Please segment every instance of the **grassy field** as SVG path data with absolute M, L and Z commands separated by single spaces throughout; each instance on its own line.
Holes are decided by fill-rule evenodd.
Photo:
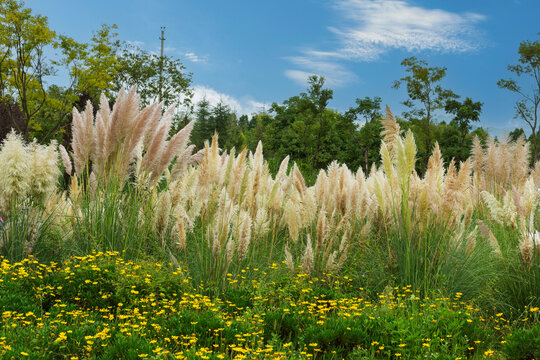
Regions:
M 436 144 L 425 174 L 415 172 L 416 143 L 411 131 L 403 134 L 389 109 L 385 120 L 380 165 L 367 174 L 333 162 L 308 186 L 297 166 L 284 159 L 276 174 L 270 172 L 260 143 L 255 152 L 220 151 L 217 135 L 198 152 L 188 142 L 193 123 L 170 137 L 171 113 L 154 104 L 141 110 L 136 92 L 121 92 L 112 110 L 103 97 L 99 111 L 74 112 L 70 153 L 62 146 L 27 143 L 12 132 L 0 147 L 0 240 L 1 266 L 0 297 L 2 358 L 64 359 L 185 358 L 470 359 L 485 358 L 529 360 L 540 357 L 540 233 L 538 227 L 540 165 L 529 168 L 529 146 L 522 137 L 515 142 L 474 140 L 473 156 L 463 163 L 445 162 Z

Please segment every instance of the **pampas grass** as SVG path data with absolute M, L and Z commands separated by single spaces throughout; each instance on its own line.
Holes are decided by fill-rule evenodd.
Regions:
M 83 252 L 90 248 L 105 250 L 127 251 L 132 256 L 139 256 L 153 248 L 161 248 L 164 253 L 170 253 L 170 249 L 185 248 L 185 221 L 190 224 L 189 219 L 182 219 L 176 214 L 180 212 L 177 205 L 173 203 L 170 191 L 158 192 L 157 184 L 164 179 L 167 188 L 179 178 L 192 158 L 193 147 L 188 147 L 188 141 L 193 124 L 191 123 L 167 140 L 171 126 L 172 110 L 167 110 L 163 115 L 161 103 L 139 109 L 140 99 L 134 87 L 128 92 L 121 90 L 115 103 L 111 109 L 105 96 L 100 97 L 100 107 L 95 114 L 90 103 L 82 113 L 74 109 L 72 127 L 73 131 L 72 154 L 75 170 L 67 196 L 73 206 L 74 222 L 74 236 L 80 237 L 77 242 Z M 69 155 L 61 149 L 65 171 L 71 174 Z M 169 171 L 169 165 L 180 162 L 173 175 Z
M 227 287 L 226 275 L 248 267 L 263 267 L 284 261 L 291 272 L 304 272 L 318 277 L 354 267 L 353 261 L 364 251 L 375 256 L 382 273 L 394 282 L 424 291 L 438 287 L 477 294 L 492 262 L 512 259 L 523 268 L 534 266 L 537 234 L 534 224 L 538 198 L 539 164 L 532 173 L 528 167 L 528 145 L 522 138 L 514 143 L 489 140 L 485 149 L 477 138 L 473 142 L 473 157 L 459 164 L 450 158 L 446 170 L 439 146 L 436 142 L 423 177 L 415 171 L 417 149 L 412 131 L 403 134 L 389 107 L 383 125 L 380 168 L 374 165 L 368 175 L 333 161 L 326 169 L 321 169 L 314 184 L 309 186 L 299 168 L 286 157 L 272 177 L 260 141 L 255 151 L 221 150 L 217 133 L 196 154 L 189 142 L 192 122 L 171 137 L 172 109 L 163 111 L 161 103 L 142 108 L 135 88 L 127 92 L 122 89 L 112 109 L 104 96 L 96 112 L 89 103 L 83 112 L 73 112 L 71 155 L 62 145 L 59 150 L 65 172 L 71 177 L 67 191 L 59 193 L 57 186 L 59 157 L 55 145 L 25 144 L 11 133 L 0 151 L 0 163 L 8 170 L 0 172 L 0 211 L 12 212 L 13 198 L 30 198 L 44 206 L 53 224 L 71 239 L 69 245 L 74 253 L 86 253 L 95 250 L 125 251 L 126 256 L 134 258 L 153 254 L 175 263 L 187 266 L 196 279 Z M 28 237 L 22 242 L 21 253 L 30 252 L 35 242 Z M 516 238 L 510 241 L 501 234 L 502 228 Z M 360 267 L 369 267 L 369 258 Z
M 46 146 L 35 143 L 25 144 L 20 136 L 11 131 L 0 148 L 0 163 L 2 167 L 0 174 L 0 213 L 5 220 L 0 232 L 0 254 L 14 260 L 19 260 L 26 256 L 33 254 L 37 243 L 46 234 L 54 216 L 55 206 L 51 201 L 56 194 L 60 172 L 58 161 L 58 154 L 55 141 Z
M 5 139 L 0 152 L 0 161 L 3 171 L 0 171 L 0 211 L 7 213 L 10 209 L 15 199 L 24 199 L 31 189 L 31 176 L 32 156 L 27 147 L 23 142 L 22 138 L 11 131 Z
M 0 161 L 3 171 L 0 172 L 0 212 L 7 213 L 18 200 L 24 200 L 28 197 L 38 204 L 44 205 L 48 197 L 54 193 L 57 189 L 60 174 L 58 160 L 58 155 L 56 142 L 52 142 L 50 145 L 46 146 L 41 145 L 34 142 L 28 145 L 24 144 L 23 139 L 12 131 L 6 138 L 0 150 Z
M 59 168 L 57 145 L 54 140 L 50 145 L 46 146 L 38 144 L 34 142 L 30 145 L 29 150 L 32 156 L 30 174 L 30 181 L 31 187 L 30 192 L 30 196 L 37 200 L 40 204 L 44 204 L 49 196 L 57 191 L 58 181 L 61 174 Z

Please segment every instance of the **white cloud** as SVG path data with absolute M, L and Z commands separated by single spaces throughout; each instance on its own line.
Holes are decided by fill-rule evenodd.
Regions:
M 217 105 L 221 101 L 231 107 L 238 115 L 257 113 L 268 107 L 263 103 L 255 100 L 247 96 L 240 99 L 234 97 L 217 91 L 215 89 L 201 85 L 197 85 L 193 87 L 193 103 L 196 104 L 204 98 L 213 106 Z
M 305 77 L 313 73 L 325 76 L 331 86 L 340 86 L 356 78 L 353 73 L 347 70 L 340 62 L 347 61 L 374 61 L 391 49 L 402 49 L 409 52 L 432 51 L 447 53 L 459 53 L 473 51 L 482 46 L 481 32 L 475 25 L 484 20 L 484 15 L 469 12 L 456 13 L 440 9 L 430 9 L 411 5 L 405 0 L 337 0 L 333 6 L 342 16 L 342 24 L 328 29 L 337 36 L 337 44 L 330 50 L 307 49 L 303 51 L 301 56 L 286 58 L 299 68 L 285 71 L 285 75 L 295 81 L 305 83 Z
M 207 61 L 207 57 L 202 57 L 197 55 L 193 52 L 186 52 L 185 54 L 184 52 L 184 57 L 190 61 L 196 63 L 206 63 Z
M 314 74 L 309 72 L 298 70 L 286 70 L 285 73 L 286 76 L 297 83 L 303 86 L 307 84 L 307 80 L 309 76 L 313 75 Z
M 185 59 L 191 62 L 196 63 L 206 63 L 207 61 L 207 56 L 201 56 L 196 54 L 192 51 L 183 52 L 173 47 L 165 47 L 164 49 L 164 53 L 167 54 L 175 54 L 180 57 L 181 61 Z
M 481 46 L 480 33 L 475 24 L 485 19 L 484 15 L 468 12 L 460 14 L 438 9 L 429 9 L 411 5 L 401 0 L 342 0 L 335 3 L 335 8 L 342 13 L 348 24 L 340 28 L 330 28 L 338 37 L 342 46 L 337 52 L 339 57 L 357 60 L 375 60 L 381 54 L 390 49 L 404 49 L 410 52 L 426 50 L 431 50 L 441 52 L 465 52 L 475 50 Z
M 290 57 L 286 59 L 290 60 L 293 64 L 305 70 L 296 70 L 290 69 L 285 71 L 285 75 L 301 85 L 307 85 L 307 78 L 311 75 L 320 75 L 325 77 L 327 85 L 334 87 L 338 87 L 356 78 L 355 74 L 347 70 L 339 64 L 332 62 L 313 59 L 308 56 L 301 56 L 297 57 Z

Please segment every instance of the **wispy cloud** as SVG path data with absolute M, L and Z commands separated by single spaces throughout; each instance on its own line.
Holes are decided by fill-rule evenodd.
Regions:
M 335 8 L 342 13 L 347 24 L 341 28 L 333 27 L 329 29 L 338 36 L 342 46 L 336 53 L 342 57 L 361 60 L 372 60 L 377 59 L 379 55 L 390 49 L 404 49 L 410 52 L 426 50 L 431 50 L 441 52 L 465 52 L 475 50 L 481 46 L 479 31 L 474 25 L 485 19 L 484 15 L 468 12 L 460 14 L 438 9 L 429 9 L 410 5 L 406 1 L 396 0 L 341 0 L 335 4 Z
M 183 54 L 186 59 L 192 62 L 197 63 L 206 63 L 207 61 L 207 57 L 205 56 L 201 56 L 197 55 L 193 52 L 187 52 Z
M 238 115 L 257 113 L 265 109 L 265 104 L 254 99 L 248 96 L 243 97 L 239 99 L 221 92 L 209 87 L 201 85 L 197 85 L 193 87 L 193 103 L 196 104 L 204 98 L 213 106 L 217 105 L 219 102 L 223 102 L 236 111 Z
M 335 34 L 337 42 L 333 49 L 328 50 L 312 49 L 303 50 L 301 56 L 287 58 L 299 68 L 286 70 L 285 75 L 298 82 L 305 74 L 317 73 L 327 77 L 336 87 L 356 78 L 341 63 L 345 61 L 375 61 L 383 54 L 393 49 L 402 49 L 409 52 L 430 51 L 449 53 L 460 53 L 473 51 L 483 46 L 481 32 L 476 25 L 485 19 L 484 15 L 470 12 L 456 13 L 440 9 L 430 9 L 412 5 L 403 0 L 338 0 L 332 6 L 341 16 L 341 24 L 328 29 Z
M 299 56 L 295 57 L 291 57 L 285 58 L 303 70 L 286 70 L 285 75 L 301 85 L 305 85 L 309 76 L 314 74 L 324 76 L 327 82 L 327 84 L 333 87 L 338 87 L 356 78 L 355 74 L 347 70 L 341 65 L 335 62 L 318 60 L 307 56 Z

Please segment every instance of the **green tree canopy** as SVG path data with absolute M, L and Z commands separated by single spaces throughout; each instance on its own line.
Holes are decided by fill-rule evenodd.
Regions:
M 43 50 L 54 41 L 56 34 L 49 27 L 47 18 L 43 16 L 32 14 L 32 10 L 24 7 L 24 3 L 13 0 L 3 0 L 0 4 L 0 95 L 4 103 L 16 103 L 19 107 L 22 118 L 21 122 L 15 120 L 14 112 L 11 106 L 7 107 L 9 125 L 28 138 L 28 134 L 32 126 L 32 121 L 44 105 L 46 101 L 47 95 L 44 83 L 44 78 L 52 73 L 52 68 L 46 61 Z
M 125 42 L 120 53 L 118 70 L 114 82 L 114 90 L 117 91 L 121 88 L 130 88 L 135 85 L 141 97 L 142 105 L 147 105 L 153 102 L 159 101 L 163 101 L 165 107 L 173 106 L 182 99 L 186 105 L 190 105 L 192 92 L 190 88 L 192 80 L 192 74 L 186 72 L 184 67 L 180 60 L 166 55 L 162 57 L 158 55 L 144 50 Z
M 445 110 L 449 113 L 454 115 L 452 122 L 457 128 L 460 134 L 459 141 L 459 145 L 461 148 L 464 146 L 466 137 L 472 127 L 471 122 L 477 122 L 479 119 L 483 104 L 480 102 L 473 102 L 471 98 L 467 97 L 462 103 L 454 99 L 448 100 L 445 106 Z

